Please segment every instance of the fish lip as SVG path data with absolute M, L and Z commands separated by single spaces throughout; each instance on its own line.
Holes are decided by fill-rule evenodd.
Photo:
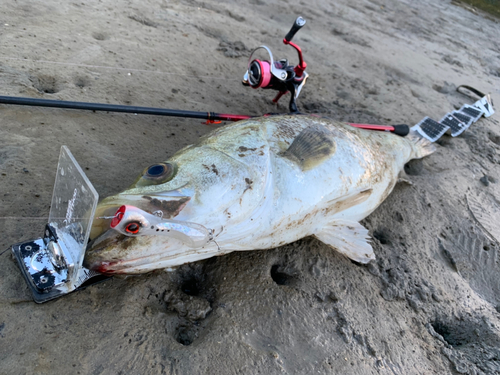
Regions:
M 95 271 L 101 274 L 109 275 L 113 274 L 120 273 L 119 270 L 124 269 L 121 267 L 115 267 L 123 262 L 121 260 L 111 261 L 103 261 L 98 259 L 94 259 L 90 260 L 86 257 L 84 259 L 83 266 L 88 269 Z
M 115 274 L 128 273 L 127 270 L 139 266 L 143 266 L 154 262 L 154 258 L 156 254 L 146 254 L 142 256 L 131 259 L 120 259 L 103 256 L 101 253 L 107 249 L 129 239 L 136 238 L 126 236 L 113 229 L 109 229 L 87 244 L 85 255 L 83 262 L 83 266 L 89 270 L 93 270 L 102 274 Z
M 95 266 L 91 265 L 87 266 L 86 268 L 93 270 L 101 274 L 108 275 L 112 275 L 118 273 L 113 269 L 109 269 L 109 266 L 111 266 L 117 262 L 103 262 Z
M 103 250 L 107 248 L 115 242 L 122 240 L 125 236 L 114 230 L 108 229 L 100 235 L 88 243 L 86 249 L 83 264 L 84 267 L 90 270 L 94 270 L 100 273 L 109 273 L 104 265 L 110 266 L 110 264 L 120 262 L 118 261 L 105 261 L 100 258 L 99 253 Z
M 136 258 L 129 260 L 102 261 L 97 260 L 90 262 L 84 262 L 84 266 L 89 269 L 98 272 L 98 273 L 110 275 L 115 274 L 127 273 L 126 270 L 131 268 L 131 262 L 133 267 L 146 265 L 150 262 L 145 262 L 141 263 L 140 260 L 146 259 L 150 257 L 148 254 L 147 256 Z

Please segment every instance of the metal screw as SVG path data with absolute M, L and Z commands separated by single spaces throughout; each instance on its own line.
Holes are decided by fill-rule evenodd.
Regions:
M 282 79 L 285 79 L 286 78 L 286 74 L 284 73 L 282 73 L 281 76 Z
M 160 218 L 163 218 L 163 211 L 159 210 L 155 211 L 154 210 L 153 215 L 154 215 Z
M 43 283 L 43 284 L 48 282 L 48 278 L 46 276 L 42 276 L 41 278 L 40 276 L 40 282 Z

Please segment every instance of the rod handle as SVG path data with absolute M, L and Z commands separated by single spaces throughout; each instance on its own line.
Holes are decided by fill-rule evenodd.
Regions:
M 298 31 L 305 25 L 306 21 L 305 19 L 300 16 L 295 20 L 295 21 L 292 27 L 288 33 L 286 34 L 285 38 L 284 38 L 286 42 L 290 42 Z

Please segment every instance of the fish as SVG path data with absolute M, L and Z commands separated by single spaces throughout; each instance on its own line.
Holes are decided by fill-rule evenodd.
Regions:
M 140 274 L 159 269 L 173 269 L 179 265 L 233 252 L 276 248 L 308 236 L 313 236 L 358 263 L 365 264 L 375 259 L 368 231 L 360 222 L 377 208 L 392 191 L 405 165 L 409 160 L 430 155 L 435 149 L 433 144 L 412 132 L 404 138 L 391 133 L 361 129 L 327 118 L 310 115 L 276 115 L 249 119 L 221 127 L 179 151 L 167 160 L 147 167 L 129 188 L 118 194 L 106 198 L 98 204 L 84 260 L 84 267 L 106 274 Z

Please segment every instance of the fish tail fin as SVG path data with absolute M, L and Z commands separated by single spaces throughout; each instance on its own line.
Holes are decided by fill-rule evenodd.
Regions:
M 436 148 L 434 144 L 425 138 L 415 131 L 411 131 L 406 137 L 413 145 L 413 152 L 412 159 L 419 159 L 429 155 L 436 151 Z

